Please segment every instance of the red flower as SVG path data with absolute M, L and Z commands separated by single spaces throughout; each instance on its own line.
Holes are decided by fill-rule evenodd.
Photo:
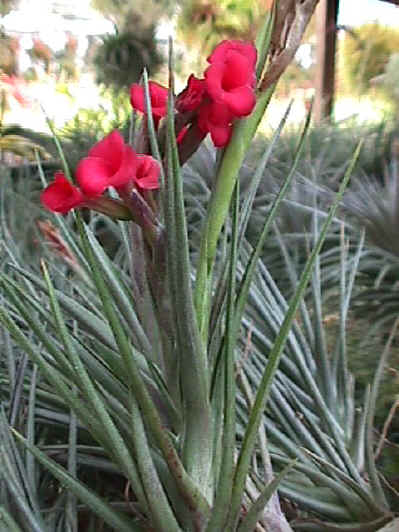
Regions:
M 89 198 L 93 198 L 102 194 L 109 186 L 118 187 L 123 186 L 130 180 L 134 178 L 136 165 L 136 155 L 132 148 L 124 143 L 123 137 L 118 131 L 114 131 L 92 147 L 88 153 L 88 156 L 80 161 L 76 169 L 76 176 L 79 184 L 84 194 Z
M 207 59 L 208 63 L 220 62 L 224 62 L 226 58 L 231 52 L 235 52 L 239 53 L 247 58 L 250 68 L 254 71 L 256 65 L 257 57 L 257 52 L 255 47 L 252 43 L 239 40 L 224 40 L 216 46 L 211 55 Z
M 209 95 L 216 102 L 226 104 L 235 117 L 246 116 L 250 114 L 256 102 L 254 90 L 256 80 L 255 71 L 257 52 L 253 44 L 240 41 L 228 40 L 219 44 L 208 59 L 210 65 L 205 73 L 206 87 Z
M 176 100 L 176 108 L 179 112 L 183 113 L 197 110 L 203 102 L 206 95 L 206 83 L 204 79 L 200 79 L 191 74 L 188 80 L 186 88 L 179 94 Z
M 229 143 L 232 131 L 232 125 L 234 118 L 234 116 L 226 105 L 213 102 L 202 107 L 199 112 L 198 119 L 198 128 L 204 133 L 210 133 L 213 142 L 216 147 L 223 147 Z
M 42 204 L 49 210 L 64 214 L 70 210 L 80 205 L 84 202 L 84 197 L 80 189 L 71 184 L 62 172 L 57 172 L 55 175 L 55 181 L 48 186 L 46 188 L 42 193 L 40 199 Z
M 167 113 L 167 107 L 168 89 L 157 83 L 152 81 L 148 83 L 153 117 L 155 126 L 157 126 L 161 118 L 165 117 Z M 146 112 L 144 89 L 144 87 L 139 84 L 132 84 L 130 90 L 130 100 L 133 108 L 145 114 Z
M 134 179 L 136 184 L 142 189 L 147 189 L 151 190 L 159 188 L 159 182 L 160 168 L 159 164 L 153 157 L 145 155 L 139 155 L 136 160 L 137 162 L 135 178 Z

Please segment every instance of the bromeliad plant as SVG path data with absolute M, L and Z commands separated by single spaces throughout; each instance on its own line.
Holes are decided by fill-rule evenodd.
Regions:
M 267 355 L 267 364 L 256 375 L 256 392 L 244 407 L 237 400 L 238 346 L 242 344 L 242 323 L 246 328 L 245 308 L 261 249 L 295 169 L 304 140 L 302 136 L 292 168 L 277 195 L 254 247 L 248 247 L 244 237 L 251 209 L 270 149 L 262 158 L 244 199 L 240 200 L 238 173 L 257 127 L 270 100 L 276 81 L 293 55 L 318 0 L 276 3 L 255 44 L 238 41 L 224 41 L 212 52 L 203 79 L 190 76 L 186 89 L 175 98 L 172 62 L 168 89 L 147 80 L 131 88 L 132 107 L 145 115 L 132 129 L 131 144 L 115 131 L 94 146 L 76 168 L 74 183 L 66 167 L 42 193 L 42 204 L 59 215 L 53 219 L 61 238 L 52 230 L 61 254 L 68 252 L 71 280 L 58 289 L 58 273 L 42 261 L 43 280 L 20 265 L 11 252 L 11 272 L 0 276 L 5 305 L 0 310 L 0 320 L 12 338 L 35 365 L 34 382 L 38 371 L 48 385 L 39 395 L 62 405 L 69 420 L 68 472 L 38 447 L 34 430 L 34 406 L 29 409 L 29 428 L 26 441 L 15 429 L 11 435 L 3 415 L 0 421 L 0 440 L 11 459 L 3 464 L 11 474 L 3 480 L 26 518 L 30 530 L 46 530 L 48 524 L 38 510 L 37 493 L 23 487 L 28 485 L 15 439 L 21 442 L 68 490 L 69 530 L 77 530 L 82 519 L 74 495 L 88 508 L 115 531 L 214 531 L 291 530 L 281 511 L 273 491 L 294 464 L 287 459 L 279 477 L 273 481 L 262 422 L 265 406 L 292 324 L 318 254 L 350 173 L 346 176 L 311 253 Z M 215 167 L 214 181 L 204 218 L 199 254 L 193 267 L 190 262 L 181 168 L 209 133 L 219 152 Z M 108 468 L 126 478 L 125 504 L 114 504 L 78 480 L 77 455 L 94 449 L 100 458 L 87 461 L 92 464 L 107 460 Z M 87 208 L 118 220 L 129 268 L 117 267 L 98 242 L 90 220 L 85 222 L 79 208 Z M 12 531 L 25 529 L 6 507 L 1 515 Z M 70 211 L 81 240 L 77 244 L 62 215 Z M 26 477 L 36 476 L 33 458 L 27 459 Z M 16 415 L 10 417 L 10 427 L 19 427 Z M 245 409 L 246 423 L 240 420 Z

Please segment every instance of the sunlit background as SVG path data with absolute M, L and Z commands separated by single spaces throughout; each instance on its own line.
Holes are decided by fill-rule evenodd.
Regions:
M 167 37 L 171 34 L 176 42 L 178 81 L 191 72 L 202 72 L 206 56 L 213 43 L 224 37 L 250 37 L 254 35 L 253 20 L 268 7 L 268 0 L 246 0 L 211 2 L 192 0 L 154 2 L 106 0 L 16 0 L 1 1 L 3 7 L 0 69 L 6 74 L 14 76 L 24 101 L 8 97 L 5 120 L 39 131 L 47 131 L 45 112 L 59 128 L 76 117 L 100 110 L 104 115 L 111 112 L 115 92 L 127 91 L 130 82 L 135 80 L 143 64 L 138 57 L 144 55 L 152 75 L 161 82 L 165 81 L 164 63 Z M 340 120 L 352 117 L 361 122 L 378 121 L 388 113 L 396 112 L 395 97 L 395 80 L 385 78 L 388 63 L 394 72 L 395 52 L 399 53 L 399 9 L 392 4 L 377 0 L 341 0 L 338 22 L 339 27 L 337 61 L 335 119 Z M 291 119 L 294 123 L 303 118 L 314 91 L 316 25 L 313 20 L 293 64 L 280 83 L 277 100 L 269 111 L 265 127 L 277 124 L 290 98 L 295 99 Z M 352 54 L 359 68 L 348 67 L 348 59 Z M 377 42 L 369 42 L 370 31 Z

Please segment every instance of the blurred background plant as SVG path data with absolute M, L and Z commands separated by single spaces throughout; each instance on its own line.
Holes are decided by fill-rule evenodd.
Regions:
M 63 50 L 56 52 L 55 57 L 58 64 L 58 76 L 61 80 L 66 82 L 71 81 L 75 81 L 78 79 L 79 73 L 77 65 L 77 53 L 78 41 L 75 36 L 69 33 Z
M 137 27 L 133 30 L 125 29 L 113 35 L 108 35 L 103 38 L 103 42 L 98 48 L 93 61 L 96 71 L 96 82 L 115 89 L 127 89 L 133 82 L 138 82 L 145 67 L 152 76 L 163 62 L 163 60 L 159 53 L 155 39 L 154 27 L 150 27 L 140 28 L 139 15 L 137 18 Z
M 1 0 L 0 3 L 0 16 L 4 17 L 6 15 L 16 8 L 19 3 L 19 0 Z
M 2 72 L 9 76 L 14 76 L 18 74 L 18 69 L 17 54 L 20 46 L 18 38 L 7 35 L 2 27 L 0 30 L 0 68 Z
M 94 59 L 97 83 L 103 84 L 107 87 L 111 86 L 115 89 L 126 89 L 133 83 L 139 80 L 145 67 L 150 75 L 154 76 L 165 59 L 160 52 L 156 37 L 156 29 L 161 19 L 172 15 L 179 3 L 168 0 L 157 1 L 153 0 L 145 1 L 145 0 L 122 2 L 118 0 L 93 0 L 93 7 L 98 10 L 114 24 L 116 33 L 104 36 L 102 43 L 97 49 Z
M 222 40 L 228 38 L 251 40 L 255 38 L 259 23 L 271 5 L 271 0 L 258 0 L 254 1 L 244 0 L 222 0 L 216 3 L 206 0 L 186 0 L 182 5 L 178 18 L 178 28 L 179 34 L 185 43 L 190 47 L 199 48 L 203 56 L 209 54 L 216 44 Z
M 33 37 L 33 44 L 32 48 L 28 52 L 32 60 L 34 65 L 36 64 L 42 66 L 46 74 L 50 73 L 51 64 L 53 57 L 53 53 L 50 47 L 45 43 L 38 37 Z
M 376 22 L 371 24 L 365 24 L 357 28 L 345 28 L 345 36 L 342 43 L 342 75 L 344 79 L 348 90 L 354 93 L 361 94 L 370 88 L 370 83 L 372 79 L 382 74 L 391 55 L 395 53 L 399 48 L 399 30 L 393 27 L 389 28 L 382 26 Z

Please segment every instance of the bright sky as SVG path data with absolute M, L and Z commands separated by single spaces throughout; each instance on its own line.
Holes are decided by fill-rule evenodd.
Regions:
M 379 23 L 399 27 L 399 8 L 390 3 L 379 0 L 340 0 L 340 8 L 339 12 L 338 23 L 342 25 L 354 26 L 358 26 L 364 23 L 372 21 L 378 21 Z

